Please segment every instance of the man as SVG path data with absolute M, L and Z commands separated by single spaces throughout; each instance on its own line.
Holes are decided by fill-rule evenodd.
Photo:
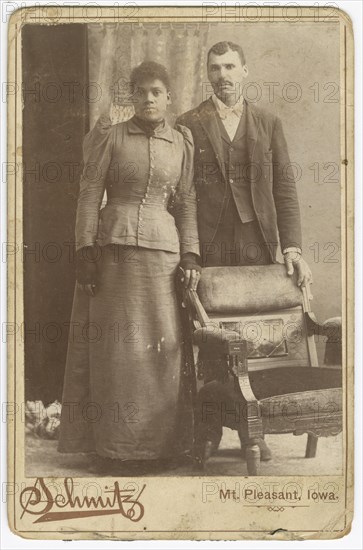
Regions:
M 218 42 L 208 51 L 208 75 L 214 94 L 196 108 L 182 115 L 177 122 L 190 128 L 194 137 L 195 151 L 194 167 L 198 197 L 198 224 L 203 266 L 222 265 L 261 265 L 275 262 L 279 238 L 289 276 L 296 268 L 298 275 L 298 284 L 306 285 L 311 279 L 311 272 L 301 255 L 301 230 L 298 200 L 286 143 L 279 118 L 247 102 L 242 96 L 243 82 L 248 74 L 244 53 L 239 45 L 229 42 Z
M 194 109 L 182 115 L 177 122 L 189 128 L 193 136 L 195 148 L 194 166 L 196 187 L 198 199 L 198 226 L 203 266 L 262 265 L 275 263 L 279 240 L 288 275 L 292 275 L 296 268 L 298 285 L 306 286 L 312 280 L 310 269 L 302 257 L 300 214 L 295 184 L 281 122 L 279 118 L 247 102 L 242 95 L 243 83 L 248 75 L 248 71 L 244 54 L 240 46 L 231 42 L 219 42 L 209 49 L 207 63 L 208 75 L 214 94 Z M 270 455 L 268 448 L 261 442 L 261 459 L 269 459 Z

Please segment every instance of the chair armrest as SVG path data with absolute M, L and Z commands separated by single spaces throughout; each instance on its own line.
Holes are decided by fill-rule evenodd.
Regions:
M 247 424 L 248 440 L 256 440 L 263 437 L 263 427 L 259 401 L 256 397 L 251 386 L 248 368 L 248 359 L 247 342 L 242 340 L 238 342 L 228 342 L 228 346 L 229 368 L 237 377 L 238 382 L 241 393 L 246 402 L 247 414 Z
M 207 327 L 213 324 L 209 318 L 195 290 L 186 289 L 184 292 L 184 297 L 183 301 L 189 308 L 192 314 L 193 318 L 193 323 L 196 328 L 201 327 Z
M 249 376 L 248 365 L 248 359 L 247 342 L 241 339 L 240 341 L 228 342 L 228 353 L 230 370 L 237 376 L 241 392 L 248 404 L 257 405 L 258 401 L 252 389 Z
M 324 360 L 324 364 L 329 365 L 341 365 L 342 361 L 342 322 L 341 317 L 335 317 L 327 319 L 324 323 L 318 323 L 314 314 L 306 311 L 305 316 L 308 335 L 319 335 L 327 337 Z
M 341 317 L 335 317 L 327 319 L 325 322 L 321 323 L 318 322 L 315 316 L 312 312 L 306 312 L 305 315 L 308 333 L 309 336 L 314 335 L 320 335 L 328 337 L 328 342 L 337 342 L 341 341 L 342 337 L 342 326 Z

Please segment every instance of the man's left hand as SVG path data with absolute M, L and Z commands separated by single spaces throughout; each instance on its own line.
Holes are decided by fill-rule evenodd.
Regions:
M 292 276 L 296 269 L 297 275 L 297 282 L 298 286 L 306 287 L 310 295 L 309 286 L 313 281 L 313 280 L 311 271 L 306 261 L 302 258 L 301 253 L 294 251 L 284 253 L 284 260 L 288 276 Z M 312 299 L 311 294 L 308 298 Z

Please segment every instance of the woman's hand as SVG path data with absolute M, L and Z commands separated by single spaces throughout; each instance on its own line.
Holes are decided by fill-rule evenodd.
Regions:
M 99 258 L 99 248 L 90 246 L 78 249 L 76 256 L 76 271 L 77 287 L 91 297 L 95 296 L 97 285 L 97 262 Z
M 187 269 L 185 270 L 181 268 L 182 272 L 181 282 L 183 282 L 185 287 L 191 290 L 196 290 L 199 282 L 200 276 L 200 272 L 195 269 Z
M 197 286 L 199 282 L 201 272 L 201 268 L 197 260 L 197 256 L 193 253 L 187 253 L 182 256 L 180 263 L 181 277 L 181 282 L 184 283 L 185 288 L 192 290 L 196 290 Z

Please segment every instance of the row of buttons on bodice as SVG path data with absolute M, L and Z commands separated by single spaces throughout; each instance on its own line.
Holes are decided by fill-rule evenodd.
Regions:
M 154 157 L 153 144 L 153 140 L 152 136 L 148 139 L 149 145 L 149 157 L 150 163 L 148 179 L 146 189 L 143 197 L 139 206 L 138 215 L 138 223 L 137 228 L 138 238 L 141 232 L 142 234 L 143 221 L 142 214 L 144 206 L 148 197 L 153 174 L 154 166 Z

